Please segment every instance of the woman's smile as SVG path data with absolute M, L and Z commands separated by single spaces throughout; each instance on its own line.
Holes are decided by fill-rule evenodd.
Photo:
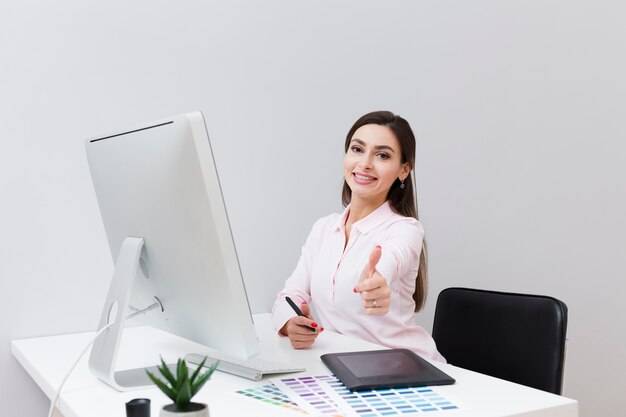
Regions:
M 374 183 L 377 179 L 377 178 L 366 174 L 354 172 L 352 174 L 354 180 L 357 184 L 364 185 L 368 185 Z

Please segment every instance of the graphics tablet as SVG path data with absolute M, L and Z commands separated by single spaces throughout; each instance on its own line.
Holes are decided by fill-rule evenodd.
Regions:
M 387 349 L 382 350 L 325 354 L 321 356 L 323 362 L 348 389 L 353 391 L 377 389 L 454 384 L 455 380 L 410 350 L 404 349 Z

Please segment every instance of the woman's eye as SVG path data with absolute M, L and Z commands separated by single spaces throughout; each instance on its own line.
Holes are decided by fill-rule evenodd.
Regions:
M 361 153 L 362 151 L 362 149 L 358 146 L 353 146 L 352 145 L 351 150 L 356 153 Z
M 385 160 L 390 158 L 389 154 L 385 153 L 380 153 L 379 152 L 378 157 L 381 159 Z

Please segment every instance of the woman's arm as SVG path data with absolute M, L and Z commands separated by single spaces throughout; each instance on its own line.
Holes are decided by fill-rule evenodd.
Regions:
M 360 283 L 355 287 L 355 291 L 361 294 L 363 306 L 367 314 L 376 315 L 384 315 L 389 311 L 392 298 L 399 299 L 392 296 L 392 291 L 401 291 L 411 296 L 415 289 L 415 279 L 419 265 L 419 259 L 423 242 L 423 230 L 420 223 L 416 221 L 397 222 L 398 223 L 388 230 L 381 242 L 381 246 L 377 246 L 371 253 L 368 261 L 361 275 Z M 398 282 L 398 277 L 405 276 L 411 271 L 414 277 L 406 282 Z
M 291 275 L 286 281 L 284 288 L 279 292 L 272 308 L 272 319 L 274 326 L 280 333 L 290 337 L 293 347 L 306 347 L 302 344 L 311 345 L 315 337 L 322 330 L 311 317 L 308 305 L 311 300 L 310 288 L 311 284 L 311 271 L 315 256 L 321 243 L 322 228 L 324 219 L 320 219 L 314 225 L 302 248 L 301 255 L 296 267 Z M 288 295 L 303 311 L 306 317 L 298 317 L 285 300 Z M 316 328 L 314 333 L 310 328 Z M 300 335 L 296 339 L 295 335 Z

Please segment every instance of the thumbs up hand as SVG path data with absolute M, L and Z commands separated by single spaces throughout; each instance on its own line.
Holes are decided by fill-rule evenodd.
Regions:
M 358 284 L 354 289 L 354 293 L 360 293 L 363 305 L 367 314 L 374 315 L 385 315 L 389 310 L 391 290 L 388 286 L 385 278 L 376 270 L 376 266 L 381 257 L 382 251 L 380 246 L 376 246 L 371 252 L 367 263 L 363 270 Z

